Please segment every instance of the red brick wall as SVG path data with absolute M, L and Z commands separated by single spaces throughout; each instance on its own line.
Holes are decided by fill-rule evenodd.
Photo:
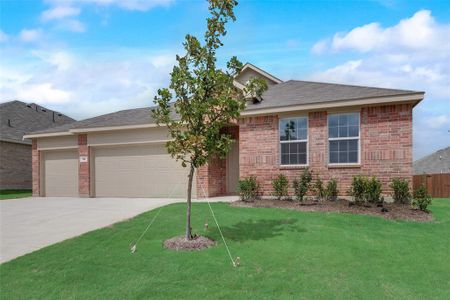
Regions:
M 79 184 L 79 197 L 90 197 L 90 154 L 89 147 L 87 144 L 87 134 L 80 134 L 78 137 L 78 147 L 79 157 L 83 156 L 87 157 L 87 162 L 82 162 L 79 160 L 78 180 Z
M 412 105 L 408 104 L 362 108 L 360 117 L 361 123 L 361 166 L 345 166 L 335 167 L 327 166 L 328 155 L 327 124 L 327 115 L 325 111 L 309 113 L 309 165 L 311 170 L 326 181 L 334 177 L 338 182 L 338 188 L 342 196 L 346 194 L 354 174 L 361 174 L 375 176 L 383 182 L 383 194 L 390 195 L 389 182 L 393 177 L 403 177 L 412 180 Z M 270 195 L 272 191 L 271 181 L 279 173 L 285 174 L 291 182 L 301 172 L 302 168 L 279 168 L 278 116 L 251 117 L 244 118 L 239 121 L 240 152 L 240 176 L 244 177 L 252 175 L 256 176 L 262 188 L 264 195 Z
M 204 198 L 204 194 L 206 193 L 207 197 L 211 197 L 223 195 L 227 193 L 226 180 L 226 159 L 221 159 L 217 158 L 214 159 L 206 165 L 203 166 L 197 170 L 197 198 Z M 225 132 L 229 134 L 233 139 L 238 140 L 239 138 L 239 128 L 236 126 L 232 126 L 224 129 Z M 202 190 L 202 185 L 204 190 Z
M 33 138 L 32 143 L 32 192 L 33 196 L 40 196 L 40 152 L 37 148 L 37 140 Z

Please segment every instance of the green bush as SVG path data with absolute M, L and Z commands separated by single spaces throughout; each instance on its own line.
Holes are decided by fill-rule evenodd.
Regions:
M 288 192 L 289 182 L 286 176 L 282 174 L 279 174 L 276 178 L 272 180 L 272 184 L 273 190 L 274 190 L 273 195 L 277 197 L 278 201 L 282 199 L 282 197 L 286 197 L 288 196 Z
M 372 178 L 367 178 L 367 180 L 365 194 L 366 201 L 370 203 L 380 203 L 381 201 L 381 197 L 382 185 L 380 181 L 375 177 L 370 177 Z
M 318 175 L 316 182 L 315 180 L 315 182 L 313 186 L 313 190 L 315 194 L 316 197 L 320 200 L 324 199 L 326 195 L 325 194 L 325 188 L 322 181 Z
M 255 176 L 250 176 L 239 180 L 238 185 L 238 192 L 240 196 L 241 200 L 248 202 L 248 201 L 252 201 L 258 198 L 260 194 L 260 186 Z
M 375 177 L 368 178 L 368 177 L 360 175 L 354 175 L 351 186 L 349 190 L 349 195 L 353 196 L 356 204 L 361 205 L 365 203 L 381 203 L 381 196 L 382 186 L 380 181 Z
M 413 207 L 417 208 L 423 211 L 428 211 L 427 208 L 431 203 L 431 196 L 428 194 L 426 189 L 424 185 L 421 185 L 419 188 L 414 191 L 414 194 L 412 203 Z
M 294 192 L 298 201 L 302 202 L 304 197 L 308 191 L 309 190 L 312 179 L 312 175 L 308 168 L 306 168 L 300 175 L 299 179 L 294 179 L 293 184 Z
M 397 178 L 393 178 L 391 182 L 390 186 L 393 190 L 393 199 L 395 203 L 404 204 L 409 204 L 411 200 L 411 195 L 408 181 L 405 179 Z
M 327 184 L 325 190 L 325 195 L 328 201 L 329 200 L 336 200 L 337 198 L 338 192 L 337 185 L 337 181 L 334 179 L 330 179 Z
M 356 204 L 360 205 L 364 203 L 366 199 L 365 196 L 367 181 L 366 177 L 365 177 L 361 175 L 354 175 L 353 178 L 352 183 L 349 190 L 349 195 L 353 196 L 354 200 Z

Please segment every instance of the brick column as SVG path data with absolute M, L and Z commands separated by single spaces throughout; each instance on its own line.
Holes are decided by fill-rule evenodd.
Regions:
M 87 144 L 87 134 L 79 134 L 78 137 L 78 141 L 79 163 L 78 173 L 79 197 L 90 197 L 90 154 L 89 147 Z
M 33 138 L 32 143 L 32 192 L 33 196 L 41 196 L 40 185 L 40 152 L 37 147 L 37 140 Z

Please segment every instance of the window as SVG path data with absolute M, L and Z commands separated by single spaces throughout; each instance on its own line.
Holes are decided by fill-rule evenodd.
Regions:
M 359 113 L 346 113 L 344 114 L 330 114 L 328 118 L 328 127 L 329 149 L 329 164 L 359 163 L 359 136 L 360 126 Z
M 280 127 L 279 131 L 280 143 L 281 165 L 307 165 L 307 140 L 308 134 L 307 117 L 300 117 L 298 118 L 289 118 L 280 120 Z

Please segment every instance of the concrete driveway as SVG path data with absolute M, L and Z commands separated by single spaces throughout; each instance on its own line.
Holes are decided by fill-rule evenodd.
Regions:
M 177 202 L 184 202 L 184 199 L 160 199 L 138 198 L 79 198 L 57 197 L 31 197 L 22 199 L 4 200 L 0 201 L 0 262 L 2 263 L 52 244 L 68 239 L 99 228 L 105 227 L 117 222 L 128 219 L 146 211 L 165 205 Z M 236 200 L 236 197 L 209 198 L 211 202 Z

